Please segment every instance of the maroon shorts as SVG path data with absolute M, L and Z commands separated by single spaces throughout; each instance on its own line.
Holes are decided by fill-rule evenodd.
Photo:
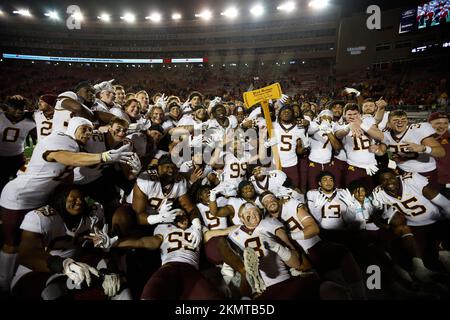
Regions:
M 0 195 L 3 188 L 8 182 L 10 179 L 15 177 L 18 170 L 22 168 L 26 162 L 24 154 L 22 154 L 10 157 L 0 156 L 0 168 L 1 166 L 0 175 Z
M 449 242 L 450 234 L 450 220 L 444 220 L 429 225 L 423 226 L 412 226 L 410 227 L 414 236 L 419 252 L 423 259 L 426 266 L 434 270 L 438 270 L 443 269 L 439 261 L 439 248 L 438 246 L 441 242 L 445 244 Z
M 296 166 L 288 167 L 283 167 L 282 170 L 287 176 L 295 187 L 299 188 L 300 186 L 300 179 L 298 165 L 294 165 Z
M 340 160 L 336 158 L 333 158 L 333 162 L 334 164 L 332 173 L 334 174 L 335 178 L 335 183 L 337 188 L 341 188 L 344 182 L 343 183 L 344 173 L 345 168 L 346 170 L 347 164 L 345 161 Z
M 375 186 L 373 180 L 372 176 L 367 175 L 367 174 L 366 170 L 361 168 L 350 165 L 347 164 L 347 165 L 343 171 L 343 179 L 344 183 L 342 187 L 347 189 L 349 185 L 353 182 L 358 180 L 358 181 L 362 182 L 368 191 L 369 192 L 371 192 Z
M 3 225 L 2 223 L 4 238 L 4 244 L 12 246 L 18 246 L 20 242 L 20 226 L 24 218 L 27 213 L 34 209 L 18 210 L 14 210 L 8 209 L 1 207 L 0 209 L 2 217 Z
M 308 165 L 309 161 L 307 157 L 299 157 L 297 166 L 299 173 L 299 187 L 302 192 L 302 193 L 306 193 L 307 189 L 308 179 Z
M 337 170 L 335 165 L 333 161 L 329 163 L 325 164 L 318 163 L 311 161 L 310 160 L 308 166 L 307 171 L 307 176 L 308 174 L 307 182 L 308 190 L 318 189 L 319 186 L 317 181 L 317 177 L 321 172 L 326 171 L 327 171 L 333 174 L 335 178 L 335 183 L 337 188 L 339 188 L 338 183 L 338 175 L 340 180 L 340 174 L 339 170 Z
M 222 294 L 212 286 L 202 274 L 193 266 L 186 263 L 176 262 L 171 262 L 164 265 L 150 277 L 143 290 L 141 297 L 142 300 L 214 300 L 223 299 Z
M 219 250 L 219 242 L 225 240 L 226 242 L 226 237 L 216 237 L 212 238 L 207 242 L 204 245 L 205 255 L 208 261 L 215 265 L 218 265 L 223 263 L 223 257 Z
M 320 300 L 320 282 L 318 277 L 314 274 L 301 276 L 291 277 L 291 278 L 271 286 L 266 289 L 256 300 Z

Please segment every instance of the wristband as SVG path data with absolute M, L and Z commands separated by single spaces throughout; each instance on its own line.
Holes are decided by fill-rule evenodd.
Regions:
M 432 153 L 432 148 L 430 146 L 426 146 L 424 151 L 421 153 L 430 154 Z

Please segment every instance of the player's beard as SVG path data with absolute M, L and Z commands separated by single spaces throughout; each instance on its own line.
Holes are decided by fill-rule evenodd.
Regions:
M 165 185 L 173 183 L 175 180 L 175 174 L 171 175 L 163 174 L 161 176 L 160 174 L 160 179 L 163 185 L 164 183 Z

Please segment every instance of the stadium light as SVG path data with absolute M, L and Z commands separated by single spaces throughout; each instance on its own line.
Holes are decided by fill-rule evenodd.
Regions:
M 180 20 L 182 17 L 180 13 L 173 13 L 172 16 L 172 20 Z
M 48 17 L 53 20 L 59 20 L 59 16 L 57 12 L 55 11 L 50 11 L 48 12 L 47 12 L 44 14 L 47 18 Z
M 211 19 L 212 18 L 212 14 L 210 10 L 206 9 L 204 10 L 198 14 L 195 14 L 195 17 L 198 17 L 202 19 L 207 21 Z
M 261 16 L 264 12 L 264 7 L 262 5 L 258 4 L 254 6 L 250 9 L 250 13 L 255 16 Z
M 0 16 L 3 16 L 4 14 L 4 13 L 1 9 L 0 11 Z
M 226 17 L 232 19 L 236 18 L 238 15 L 239 14 L 237 9 L 234 7 L 229 7 L 231 8 L 227 8 L 224 12 L 221 12 L 221 15 Z
M 151 20 L 152 22 L 156 22 L 156 23 L 161 21 L 162 17 L 160 13 L 154 12 L 149 16 L 145 17 L 146 20 Z
M 13 15 L 14 14 L 20 15 L 26 17 L 31 17 L 31 14 L 29 10 L 27 9 L 21 9 L 13 11 Z
M 309 2 L 309 6 L 315 9 L 321 9 L 325 8 L 328 4 L 328 0 L 314 0 Z
M 282 11 L 289 13 L 295 10 L 296 6 L 295 2 L 291 1 L 287 1 L 289 2 L 282 3 L 279 7 L 278 5 L 277 10 Z
M 105 22 L 110 22 L 111 18 L 109 14 L 105 13 L 103 13 L 99 16 L 97 16 L 98 19 Z
M 135 15 L 131 13 L 125 13 L 123 17 L 122 15 L 120 18 L 121 19 L 128 23 L 134 23 L 136 19 Z

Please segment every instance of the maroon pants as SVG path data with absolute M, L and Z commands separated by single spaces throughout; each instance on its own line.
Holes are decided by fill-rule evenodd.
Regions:
M 307 170 L 307 182 L 308 190 L 310 190 L 317 189 L 319 186 L 317 181 L 317 177 L 321 172 L 326 171 L 330 172 L 334 175 L 336 187 L 339 188 L 340 186 L 340 182 L 338 186 L 338 181 L 337 177 L 338 175 L 340 180 L 340 175 L 341 173 L 336 168 L 336 167 L 333 160 L 329 163 L 325 164 L 317 163 L 309 160 L 309 164 Z
M 219 291 L 215 289 L 195 267 L 186 263 L 176 262 L 171 262 L 163 265 L 158 271 L 153 274 L 144 287 L 141 297 L 142 300 L 214 300 L 223 299 L 223 297 Z
M 256 300 L 320 300 L 320 282 L 317 276 L 313 274 L 309 275 L 293 277 L 284 281 L 271 286 L 266 289 Z
M 219 242 L 225 240 L 226 242 L 226 237 L 213 237 L 215 238 L 211 238 L 208 242 L 206 242 L 204 246 L 205 252 L 206 257 L 208 261 L 215 265 L 218 265 L 223 263 L 223 257 L 219 250 Z
M 42 272 L 31 272 L 21 277 L 12 290 L 13 297 L 22 300 L 42 300 L 41 294 L 48 285 L 57 286 L 59 295 L 58 300 L 107 300 L 107 298 L 102 287 L 102 279 L 92 276 L 92 281 L 90 286 L 83 284 L 80 289 L 70 288 L 67 285 L 68 280 L 66 276 L 57 277 L 47 284 L 48 279 L 52 276 L 52 273 Z
M 298 165 L 294 165 L 296 166 L 288 167 L 283 167 L 282 170 L 287 176 L 295 187 L 299 188 L 300 186 L 300 179 Z
M 423 226 L 412 226 L 410 227 L 414 236 L 419 251 L 423 259 L 426 266 L 434 270 L 438 270 L 443 271 L 441 264 L 439 261 L 439 251 L 438 246 L 441 242 L 444 248 L 447 247 L 450 242 L 450 220 L 443 220 L 429 225 Z
M 343 171 L 344 177 L 343 176 L 344 183 L 342 187 L 344 188 L 348 188 L 351 183 L 358 180 L 363 183 L 363 184 L 369 192 L 371 192 L 375 186 L 372 177 L 368 175 L 367 174 L 366 170 L 361 168 L 350 165 L 347 165 L 345 170 Z
M 305 194 L 307 190 L 308 176 L 308 165 L 309 161 L 307 157 L 302 156 L 298 158 L 298 162 L 297 166 L 298 168 L 300 181 L 299 182 L 299 187 L 303 194 Z
M 332 174 L 333 173 L 335 177 L 335 183 L 337 188 L 342 188 L 344 181 L 343 182 L 344 173 L 347 167 L 347 163 L 344 161 L 340 160 L 334 157 L 332 162 L 334 163 Z
M 0 194 L 4 187 L 10 179 L 15 177 L 17 172 L 26 162 L 24 154 L 14 156 L 0 156 Z
M 4 244 L 12 246 L 18 246 L 20 242 L 20 226 L 25 216 L 28 212 L 34 209 L 18 210 L 13 210 L 0 207 L 0 211 L 2 216 L 3 225 L 4 240 Z

